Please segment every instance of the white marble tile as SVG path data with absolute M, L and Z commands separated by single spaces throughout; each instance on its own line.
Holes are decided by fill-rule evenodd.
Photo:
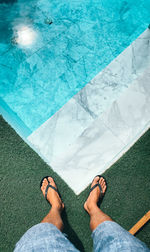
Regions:
M 143 74 L 134 81 L 130 86 L 117 100 L 113 102 L 111 106 L 108 110 L 104 112 L 101 118 L 107 127 L 122 141 L 126 144 L 128 144 L 134 140 L 141 130 L 143 130 L 148 123 L 150 124 L 150 61 L 149 63 L 149 68 L 145 70 Z
M 75 143 L 70 146 L 65 154 L 59 156 L 59 158 L 52 162 L 49 163 L 56 172 L 62 177 L 73 190 L 77 194 L 84 190 L 91 181 L 96 174 L 100 174 L 106 170 L 114 158 L 120 151 L 120 150 L 124 148 L 124 144 L 116 137 L 112 133 L 109 129 L 105 127 L 101 119 L 98 119 L 93 122 L 91 126 L 82 133 Z
M 28 137 L 28 141 L 35 147 L 38 152 L 42 154 L 48 161 L 53 162 L 53 158 L 55 160 L 61 153 L 65 152 L 67 147 L 75 141 L 76 139 L 87 126 L 88 125 L 93 121 L 93 118 L 87 113 L 85 111 L 74 99 L 72 99 L 64 106 L 53 116 L 43 124 L 40 128 L 35 131 Z

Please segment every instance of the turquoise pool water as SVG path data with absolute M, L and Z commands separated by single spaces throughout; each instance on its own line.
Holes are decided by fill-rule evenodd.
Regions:
M 104 68 L 140 35 L 147 27 L 150 21 L 150 0 L 130 0 L 126 1 L 120 0 L 67 0 L 63 1 L 53 0 L 36 0 L 31 1 L 23 0 L 2 0 L 0 3 L 0 97 L 1 113 L 8 118 L 9 121 L 14 120 L 16 127 L 22 128 L 26 136 L 36 129 L 57 111 L 74 95 L 82 88 L 99 72 Z

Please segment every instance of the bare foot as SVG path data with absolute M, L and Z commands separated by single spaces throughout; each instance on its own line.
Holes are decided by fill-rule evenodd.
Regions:
M 47 195 L 47 199 L 50 204 L 51 204 L 52 208 L 58 209 L 61 212 L 64 208 L 64 204 L 59 196 L 59 195 L 54 189 L 49 187 L 48 190 Z M 41 190 L 45 198 L 45 191 L 48 184 L 48 182 L 46 178 L 43 181 L 41 188 Z M 55 183 L 52 177 L 48 177 L 48 179 L 50 183 L 53 187 L 57 188 Z
M 88 213 L 89 214 L 93 213 L 91 212 L 98 208 L 97 204 L 99 200 L 101 194 L 100 189 L 98 186 L 97 187 L 92 190 L 94 191 L 91 191 L 85 203 L 84 204 L 84 208 Z M 99 183 L 102 189 L 103 193 L 104 194 L 106 190 L 106 183 L 103 177 L 99 178 L 98 176 L 96 177 L 95 177 L 91 185 L 91 189 L 95 184 Z

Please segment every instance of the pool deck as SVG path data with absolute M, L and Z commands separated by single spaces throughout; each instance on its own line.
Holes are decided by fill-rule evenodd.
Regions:
M 64 180 L 72 189 L 77 194 L 81 193 L 89 184 L 94 176 L 102 173 L 107 169 L 123 155 L 139 138 L 150 126 L 150 34 L 150 30 L 148 29 L 143 33 L 125 50 L 102 71 L 54 115 L 43 124 L 28 137 L 28 142 L 32 147 Z M 118 87 L 120 96 L 118 96 Z

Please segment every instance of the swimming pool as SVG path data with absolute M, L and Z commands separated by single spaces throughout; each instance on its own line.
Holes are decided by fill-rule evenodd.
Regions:
M 133 41 L 145 30 L 149 22 L 150 4 L 150 0 L 145 1 L 141 0 L 130 0 L 126 1 L 118 0 L 95 0 L 67 1 L 63 2 L 56 0 L 47 1 L 49 0 L 32 1 L 28 2 L 24 0 L 9 1 L 3 0 L 0 6 L 0 14 L 1 18 L 0 23 L 0 74 L 1 78 L 0 83 L 0 98 L 1 112 L 10 122 L 15 121 L 15 128 L 20 127 L 23 135 L 27 136 L 36 129 L 55 113 L 73 96 L 81 89 L 99 72 L 104 68 L 128 46 Z

